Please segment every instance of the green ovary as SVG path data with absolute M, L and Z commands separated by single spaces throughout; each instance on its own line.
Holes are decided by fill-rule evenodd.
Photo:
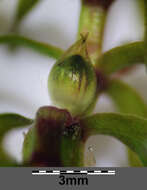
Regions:
M 53 67 L 50 73 L 48 83 L 50 96 L 54 104 L 59 107 L 67 109 L 73 116 L 80 116 L 85 112 L 87 111 L 90 104 L 94 101 L 96 92 L 96 76 L 93 68 L 92 65 L 81 56 L 79 55 L 73 55 L 71 56 L 66 58 L 62 61 L 61 62 L 57 62 Z

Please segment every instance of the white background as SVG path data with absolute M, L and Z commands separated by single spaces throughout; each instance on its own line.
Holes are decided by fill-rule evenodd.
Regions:
M 52 66 L 55 61 L 30 50 L 29 49 L 21 48 L 14 52 L 10 52 L 7 46 L 0 46 L 0 112 L 14 112 L 22 114 L 29 117 L 34 117 L 37 110 L 40 106 L 47 105 L 52 105 L 48 94 L 47 83 L 48 74 Z M 21 26 L 21 34 L 31 38 L 58 46 L 66 50 L 71 44 L 75 42 L 78 24 L 78 20 L 80 11 L 80 0 L 41 0 L 41 3 L 26 17 Z M 116 0 L 109 13 L 105 33 L 105 37 L 103 47 L 103 52 L 111 48 L 126 42 L 140 40 L 143 38 L 143 21 L 138 9 L 135 3 L 138 0 Z M 126 153 L 126 147 L 115 139 L 107 136 L 100 135 L 98 136 L 92 137 L 87 141 L 87 146 L 92 145 L 94 150 L 94 154 L 96 158 L 96 166 L 127 166 L 128 164 Z M 13 21 L 16 3 L 16 0 L 0 0 L 0 34 L 7 33 L 10 29 Z M 131 72 L 129 75 L 121 78 L 139 90 L 146 101 L 147 93 L 146 87 L 147 79 L 144 66 L 138 66 L 135 71 Z M 21 161 L 21 151 L 23 139 L 23 132 L 27 130 L 25 129 L 15 131 L 15 130 L 8 134 L 4 142 L 7 149 L 18 161 Z M 95 112 L 112 112 L 117 110 L 107 96 L 103 96 L 99 100 L 96 107 Z

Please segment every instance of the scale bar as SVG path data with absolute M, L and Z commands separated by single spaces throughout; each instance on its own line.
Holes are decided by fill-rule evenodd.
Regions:
M 116 174 L 115 170 L 88 170 L 90 171 L 86 170 L 88 171 L 84 170 L 66 170 L 68 171 L 64 170 L 60 170 L 62 171 L 56 170 L 34 170 L 33 172 L 32 170 L 32 175 L 114 175 Z

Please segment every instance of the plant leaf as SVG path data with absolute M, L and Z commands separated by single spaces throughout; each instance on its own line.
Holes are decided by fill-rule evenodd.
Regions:
M 139 14 L 140 20 L 141 18 L 144 22 L 145 11 L 144 6 L 145 6 L 144 1 L 147 1 L 145 0 L 136 0 L 136 4 L 139 11 L 140 16 Z
M 62 49 L 61 51 L 61 49 L 51 45 L 40 42 L 33 40 L 27 38 L 22 36 L 16 35 L 3 35 L 5 36 L 0 36 L 0 44 L 6 44 L 11 45 L 11 44 L 24 46 L 32 49 L 42 54 L 49 56 L 49 57 L 57 59 L 62 55 L 63 51 Z
M 104 113 L 100 114 L 96 114 L 83 119 L 80 121 L 82 126 L 87 129 L 87 137 L 91 136 L 92 135 L 103 134 L 112 136 L 123 142 L 125 144 L 133 151 L 136 152 L 142 162 L 144 166 L 147 166 L 147 120 L 140 117 L 133 116 L 129 115 L 118 114 L 112 113 Z
M 145 27 L 144 36 L 144 47 L 145 49 L 144 50 L 145 62 L 147 65 L 147 1 L 145 0 L 143 1 L 144 7 L 144 23 Z
M 143 63 L 144 61 L 144 43 L 140 41 L 141 42 L 135 42 L 117 47 L 112 49 L 108 51 L 103 54 L 102 55 L 98 60 L 96 64 L 96 68 L 99 69 L 106 74 L 109 75 L 120 70 L 132 65 L 139 63 Z
M 17 128 L 32 124 L 33 122 L 33 120 L 31 119 L 29 119 L 18 114 L 12 113 L 3 113 L 1 114 L 0 115 L 0 138 L 9 130 L 15 128 Z
M 109 84 L 106 92 L 107 92 L 109 96 L 110 96 L 118 108 L 118 109 L 121 113 L 132 114 L 139 115 L 137 116 L 147 117 L 147 106 L 144 101 L 142 97 L 136 92 L 136 90 L 131 87 L 123 82 L 118 80 L 111 80 Z
M 3 113 L 1 114 L 0 115 L 0 166 L 11 166 L 16 165 L 15 161 L 9 158 L 8 156 L 3 149 L 2 144 L 3 136 L 10 130 L 14 128 L 17 128 L 29 125 L 33 123 L 33 120 L 31 119 L 29 119 L 20 115 L 12 113 Z
M 118 80 L 113 80 L 111 81 L 110 82 L 107 91 L 108 94 L 112 99 L 116 105 L 119 111 L 119 112 L 124 113 L 132 114 L 140 116 L 147 118 L 147 106 L 140 95 L 132 88 L 128 85 Z M 129 161 L 131 166 L 135 167 L 136 166 L 141 166 L 140 162 L 137 156 L 130 150 L 128 150 Z
M 24 17 L 25 16 L 32 10 L 37 3 L 39 3 L 40 0 L 18 0 L 17 8 L 16 13 L 14 24 L 14 27 L 18 27 L 17 26 Z

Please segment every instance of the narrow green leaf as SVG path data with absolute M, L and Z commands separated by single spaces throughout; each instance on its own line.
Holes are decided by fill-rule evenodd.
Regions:
M 132 114 L 140 116 L 147 118 L 147 106 L 141 96 L 132 88 L 128 85 L 118 80 L 112 80 L 111 82 L 110 80 L 109 86 L 107 90 L 108 95 L 110 96 L 116 105 L 119 111 L 119 112 L 123 113 Z M 130 165 L 134 167 L 137 166 L 141 166 L 140 162 L 138 159 L 138 158 L 132 151 L 128 150 L 128 154 L 130 163 Z
M 144 1 L 144 23 L 145 27 L 144 36 L 144 47 L 145 45 L 144 49 L 145 48 L 144 50 L 145 62 L 147 65 L 147 1 L 145 0 Z
M 33 120 L 27 118 L 17 114 L 11 113 L 4 113 L 0 114 L 0 138 L 9 130 L 15 128 L 17 128 L 25 126 L 32 124 Z
M 14 27 L 18 27 L 17 26 L 24 17 L 25 16 L 32 10 L 37 3 L 39 3 L 40 0 L 18 0 L 17 8 L 16 13 L 14 24 Z
M 144 8 L 145 4 L 144 5 L 144 0 L 136 0 L 136 4 L 139 11 L 140 16 L 139 14 L 140 18 L 141 19 L 144 21 L 144 16 L 145 12 Z M 147 0 L 145 0 L 145 1 L 146 1 Z
M 46 55 L 55 59 L 57 59 L 63 54 L 63 50 L 61 50 L 61 49 L 51 45 L 40 42 L 26 38 L 26 37 L 15 35 L 3 35 L 5 36 L 0 36 L 0 44 L 17 45 L 19 45 L 27 47 L 32 49 L 44 55 Z
M 17 114 L 11 113 L 4 113 L 0 114 L 0 166 L 12 166 L 16 165 L 15 160 L 14 160 L 10 158 L 9 157 L 5 152 L 3 149 L 2 144 L 3 136 L 10 130 L 14 128 L 17 128 L 29 125 L 33 123 L 33 120 L 27 118 Z
M 99 69 L 106 74 L 109 75 L 120 70 L 132 65 L 139 63 L 143 63 L 144 61 L 144 43 L 142 42 L 135 42 L 128 44 L 117 47 L 110 50 L 104 53 L 98 60 L 95 66 L 98 70 Z
M 129 115 L 118 114 L 110 113 L 104 113 L 102 114 L 96 114 L 92 116 L 90 116 L 81 120 L 81 125 L 86 128 L 87 132 L 87 137 L 88 137 L 92 135 L 103 134 L 112 136 L 116 138 L 125 144 L 133 151 L 138 155 L 144 166 L 147 166 L 147 120 L 140 117 L 133 116 Z
M 111 80 L 109 84 L 106 92 L 108 93 L 108 94 L 112 99 L 118 108 L 118 109 L 121 113 L 132 114 L 144 117 L 147 117 L 147 106 L 144 101 L 142 97 L 136 92 L 136 90 L 131 87 L 123 82 L 118 80 Z

